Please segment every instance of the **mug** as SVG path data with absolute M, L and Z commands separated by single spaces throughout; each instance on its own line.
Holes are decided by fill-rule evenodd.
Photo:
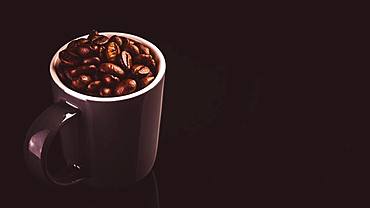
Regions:
M 131 94 L 115 97 L 95 97 L 79 93 L 67 87 L 61 82 L 56 73 L 56 65 L 61 62 L 58 58 L 59 52 L 66 48 L 68 43 L 59 49 L 53 57 L 50 64 L 50 73 L 52 81 L 53 104 L 38 116 L 31 125 L 27 133 L 24 146 L 24 155 L 26 163 L 32 173 L 39 178 L 48 183 L 65 186 L 82 182 L 92 187 L 122 187 L 140 180 L 149 174 L 154 164 L 157 152 L 161 115 L 166 64 L 163 54 L 156 46 L 144 39 L 131 34 L 115 32 L 100 32 L 109 37 L 115 35 L 126 37 L 146 46 L 150 49 L 157 64 L 158 73 L 154 80 L 146 87 Z M 66 167 L 56 175 L 50 171 L 50 159 L 48 159 L 48 153 L 55 139 L 60 139 L 62 155 L 66 162 Z M 86 38 L 86 35 L 78 38 Z

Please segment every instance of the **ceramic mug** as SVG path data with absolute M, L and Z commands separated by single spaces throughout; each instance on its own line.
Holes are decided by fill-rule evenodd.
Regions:
M 63 84 L 56 74 L 56 66 L 59 62 L 58 55 L 61 50 L 65 49 L 68 43 L 59 49 L 51 60 L 50 67 L 50 73 L 52 81 L 53 104 L 43 112 L 32 124 L 27 133 L 24 148 L 25 160 L 31 172 L 38 177 L 52 184 L 63 185 L 69 185 L 82 182 L 94 187 L 121 187 L 136 182 L 149 174 L 154 164 L 157 152 L 166 65 L 164 57 L 160 50 L 150 42 L 134 35 L 115 32 L 101 32 L 108 37 L 115 35 L 123 36 L 149 47 L 157 64 L 158 73 L 154 80 L 146 87 L 136 92 L 127 95 L 115 97 L 93 97 L 74 91 Z M 51 174 L 48 156 L 49 150 L 56 138 L 60 139 L 63 156 L 67 164 L 66 171 L 60 174 Z

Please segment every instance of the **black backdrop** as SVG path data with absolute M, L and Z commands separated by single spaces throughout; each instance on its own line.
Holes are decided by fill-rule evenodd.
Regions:
M 20 205 L 30 204 L 40 207 L 58 206 L 81 207 L 113 207 L 113 203 L 119 206 L 151 207 L 153 195 L 146 199 L 147 192 L 152 193 L 152 185 L 143 184 L 126 189 L 118 193 L 94 191 L 82 186 L 65 188 L 47 187 L 29 175 L 23 163 L 22 146 L 26 130 L 36 116 L 51 103 L 50 79 L 48 72 L 49 61 L 58 48 L 71 39 L 87 33 L 91 30 L 127 32 L 144 37 L 159 47 L 165 55 L 167 66 L 162 119 L 158 157 L 154 169 L 159 195 L 160 207 L 264 207 L 271 205 L 327 207 L 333 203 L 352 204 L 355 200 L 351 198 L 353 191 L 368 184 L 367 169 L 361 167 L 359 160 L 355 159 L 355 149 L 350 138 L 356 138 L 348 127 L 341 128 L 341 119 L 353 119 L 352 115 L 343 112 L 335 100 L 343 88 L 332 87 L 339 80 L 337 70 L 335 78 L 325 71 L 331 65 L 321 65 L 326 58 L 322 52 L 332 47 L 328 33 L 335 21 L 314 21 L 308 16 L 300 16 L 300 8 L 288 14 L 274 10 L 276 5 L 254 5 L 182 3 L 175 2 L 164 6 L 149 4 L 134 6 L 109 2 L 74 4 L 59 2 L 54 5 L 13 5 L 10 10 L 12 15 L 3 15 L 2 62 L 2 97 L 1 188 L 5 194 L 1 196 L 2 201 Z M 363 145 L 361 156 L 367 159 L 369 155 Z M 347 103 L 342 98 L 340 104 Z

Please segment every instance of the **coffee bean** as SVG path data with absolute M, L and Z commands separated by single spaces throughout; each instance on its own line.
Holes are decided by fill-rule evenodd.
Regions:
M 118 45 L 114 42 L 109 42 L 107 46 L 106 53 L 106 57 L 109 62 L 113 62 L 117 59 L 116 58 L 120 52 L 120 49 Z
M 69 68 L 71 69 L 66 69 L 65 73 L 66 77 L 70 80 L 72 80 L 80 74 L 79 71 L 74 68 Z
M 107 97 L 112 95 L 112 89 L 111 89 L 107 87 L 103 87 L 102 89 L 101 87 L 100 93 L 99 91 L 100 96 Z
M 120 48 L 123 44 L 123 41 L 119 36 L 113 35 L 109 40 L 109 42 L 115 42 Z
M 102 72 L 110 74 L 117 76 L 123 77 L 125 74 L 125 72 L 118 66 L 112 63 L 104 63 L 99 66 L 99 70 Z
M 105 50 L 106 50 L 105 46 L 100 46 L 99 49 L 99 57 L 101 60 L 105 60 Z
M 100 46 L 106 44 L 109 40 L 109 38 L 105 36 L 100 36 L 94 40 L 93 43 L 94 43 Z
M 95 39 L 99 38 L 99 35 L 97 31 L 96 30 L 92 30 L 88 36 L 88 41 L 89 39 L 92 43 Z
M 65 69 L 61 67 L 60 67 L 56 69 L 56 73 L 57 73 L 59 79 L 63 82 L 67 81 L 67 77 L 65 73 L 66 73 L 66 69 Z
M 119 61 L 122 67 L 124 67 L 126 69 L 130 69 L 132 65 L 132 58 L 130 54 L 131 53 L 129 53 L 126 51 L 122 51 L 121 55 L 119 59 Z
M 98 69 L 95 65 L 83 65 L 81 66 L 80 66 L 76 68 L 77 72 L 77 73 L 81 74 L 84 73 L 92 75 L 96 73 Z
M 92 81 L 92 77 L 88 75 L 83 74 L 79 76 L 79 79 L 83 84 L 87 85 Z
M 90 44 L 92 45 L 89 45 L 90 50 L 96 55 L 100 54 L 99 53 L 99 46 L 95 44 Z
M 152 56 L 150 55 L 145 54 L 141 54 L 139 55 L 134 58 L 134 62 L 137 63 L 146 65 L 151 62 L 152 58 Z
M 98 80 L 94 81 L 92 81 L 92 82 L 88 84 L 87 89 L 88 92 L 95 92 L 99 89 L 102 84 L 102 82 Z
M 77 65 L 79 62 L 80 61 L 78 56 L 75 55 L 69 51 L 65 50 L 64 50 L 59 53 L 59 58 L 62 63 L 66 65 L 73 66 Z
M 140 50 L 140 53 L 150 55 L 150 51 L 149 48 L 141 44 L 138 45 L 140 46 L 138 46 Z
M 72 80 L 71 84 L 73 88 L 75 88 L 77 90 L 82 90 L 84 89 L 86 85 L 79 79 L 74 79 L 76 80 Z
M 132 67 L 132 71 L 136 76 L 140 76 L 142 77 L 147 75 L 151 72 L 149 68 L 147 66 L 143 65 L 135 65 Z
M 147 86 L 148 85 L 153 81 L 155 77 L 153 76 L 148 76 L 146 77 L 145 77 L 141 79 L 140 80 L 140 84 L 142 88 Z
M 115 95 L 119 96 L 131 93 L 135 91 L 137 86 L 136 81 L 132 79 L 126 79 L 117 84 L 117 85 L 114 92 L 115 92 Z
M 66 50 L 73 51 L 78 45 L 78 41 L 76 40 L 72 40 L 67 46 Z
M 77 54 L 81 56 L 82 57 L 88 57 L 90 55 L 91 51 L 90 46 L 84 45 L 80 45 L 82 46 L 78 46 L 76 49 Z
M 140 50 L 139 49 L 136 45 L 132 44 L 128 44 L 125 48 L 125 50 L 129 52 L 132 56 L 136 56 L 140 54 Z
M 88 44 L 90 41 L 88 39 L 84 38 L 81 38 L 77 40 L 77 45 L 80 46 L 86 44 Z
M 82 62 L 82 64 L 87 65 L 98 65 L 100 62 L 100 58 L 98 57 L 91 57 L 89 58 L 85 58 Z
M 110 85 L 114 85 L 120 81 L 120 79 L 119 78 L 109 74 L 105 74 L 104 76 L 103 74 L 102 80 L 104 84 L 112 86 Z
M 130 44 L 130 43 L 129 39 L 125 37 L 119 36 L 122 42 L 122 45 L 120 46 L 122 50 L 124 50 L 126 46 Z

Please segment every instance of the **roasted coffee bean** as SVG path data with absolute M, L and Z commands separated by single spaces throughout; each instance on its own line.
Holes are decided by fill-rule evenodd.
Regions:
M 83 66 L 76 67 L 77 72 L 80 74 L 84 73 L 88 74 L 92 75 L 90 74 L 95 74 L 97 72 L 98 68 L 94 65 L 81 65 Z
M 112 63 L 104 63 L 99 66 L 99 70 L 102 72 L 110 74 L 117 76 L 123 77 L 125 74 L 125 72 L 118 66 Z
M 143 65 L 134 65 L 132 68 L 132 72 L 137 76 L 142 76 L 140 77 L 148 75 L 151 71 L 150 70 L 147 66 Z
M 84 38 L 81 38 L 77 40 L 77 41 L 78 46 L 85 45 L 83 44 L 88 44 L 90 41 L 88 39 Z
M 141 54 L 137 56 L 134 59 L 134 61 L 135 63 L 147 65 L 151 63 L 152 57 L 153 56 L 145 54 Z
M 91 82 L 92 82 L 92 77 L 88 75 L 83 74 L 79 76 L 79 80 L 84 84 L 87 85 Z
M 62 68 L 62 67 L 59 68 L 57 68 L 56 71 L 57 74 L 59 79 L 63 82 L 67 81 L 67 77 L 65 73 L 67 72 L 64 70 L 67 70 Z
M 109 40 L 109 38 L 105 36 L 101 36 L 99 37 L 92 42 L 100 46 L 106 44 Z
M 66 50 L 68 50 L 73 51 L 78 45 L 78 41 L 76 40 L 72 40 L 67 46 Z
M 123 44 L 123 41 L 119 36 L 113 35 L 109 40 L 109 42 L 115 42 L 120 48 Z
M 114 42 L 109 42 L 107 46 L 106 53 L 106 57 L 109 62 L 113 62 L 117 59 L 116 58 L 120 52 L 120 49 L 118 45 Z
M 94 81 L 92 81 L 89 85 L 88 83 L 87 90 L 89 92 L 95 92 L 99 89 L 102 84 L 102 82 L 98 80 Z
M 122 43 L 121 47 L 120 45 L 121 50 L 124 50 L 126 46 L 130 44 L 130 43 L 129 39 L 125 37 L 119 36 L 120 40 L 121 38 Z
M 124 67 L 126 69 L 130 69 L 132 65 L 132 58 L 130 54 L 131 53 L 129 53 L 126 51 L 122 51 L 121 55 L 120 56 L 119 61 L 122 67 Z
M 117 84 L 117 85 L 114 92 L 115 92 L 115 95 L 119 96 L 131 93 L 135 91 L 137 87 L 136 81 L 132 79 L 126 79 Z
M 79 57 L 78 57 L 69 51 L 65 50 L 64 50 L 59 53 L 59 58 L 62 63 L 69 66 L 74 66 L 78 64 L 80 60 L 79 61 Z
M 66 77 L 70 80 L 72 80 L 80 74 L 77 69 L 73 68 L 68 68 L 70 69 L 66 69 L 65 72 Z
M 101 60 L 105 60 L 105 50 L 106 50 L 105 46 L 100 46 L 99 49 L 99 57 Z
M 132 56 L 136 56 L 140 54 L 140 50 L 139 49 L 136 45 L 132 44 L 128 44 L 125 48 L 125 50 L 129 52 Z
M 138 45 L 140 46 L 138 46 L 140 50 L 140 53 L 150 55 L 150 51 L 149 48 L 141 44 Z
M 155 77 L 153 76 L 148 76 L 146 77 L 145 77 L 141 79 L 140 80 L 140 85 L 142 88 L 147 86 L 148 85 L 153 81 Z
M 100 96 L 107 97 L 112 95 L 112 89 L 111 89 L 107 87 L 103 87 L 102 89 L 101 87 L 100 93 L 99 91 Z
M 82 61 L 82 64 L 87 65 L 98 65 L 101 61 L 99 57 L 89 57 L 91 58 L 87 58 Z
M 86 45 L 83 45 L 79 46 L 75 49 L 76 53 L 82 57 L 88 57 L 90 55 L 91 51 L 90 46 Z
M 78 90 L 82 90 L 87 86 L 79 79 L 74 79 L 76 80 L 72 80 L 71 84 L 74 89 Z
M 119 81 L 120 83 L 120 79 L 119 78 L 109 74 L 105 74 L 104 76 L 103 74 L 102 80 L 104 84 L 112 86 L 110 85 L 114 85 L 118 83 Z
M 96 30 L 92 30 L 88 36 L 88 40 L 92 41 L 91 42 L 100 37 L 99 36 L 99 35 L 97 31 Z
M 89 47 L 92 52 L 96 55 L 98 55 L 99 51 L 99 46 L 95 44 L 90 44 Z

